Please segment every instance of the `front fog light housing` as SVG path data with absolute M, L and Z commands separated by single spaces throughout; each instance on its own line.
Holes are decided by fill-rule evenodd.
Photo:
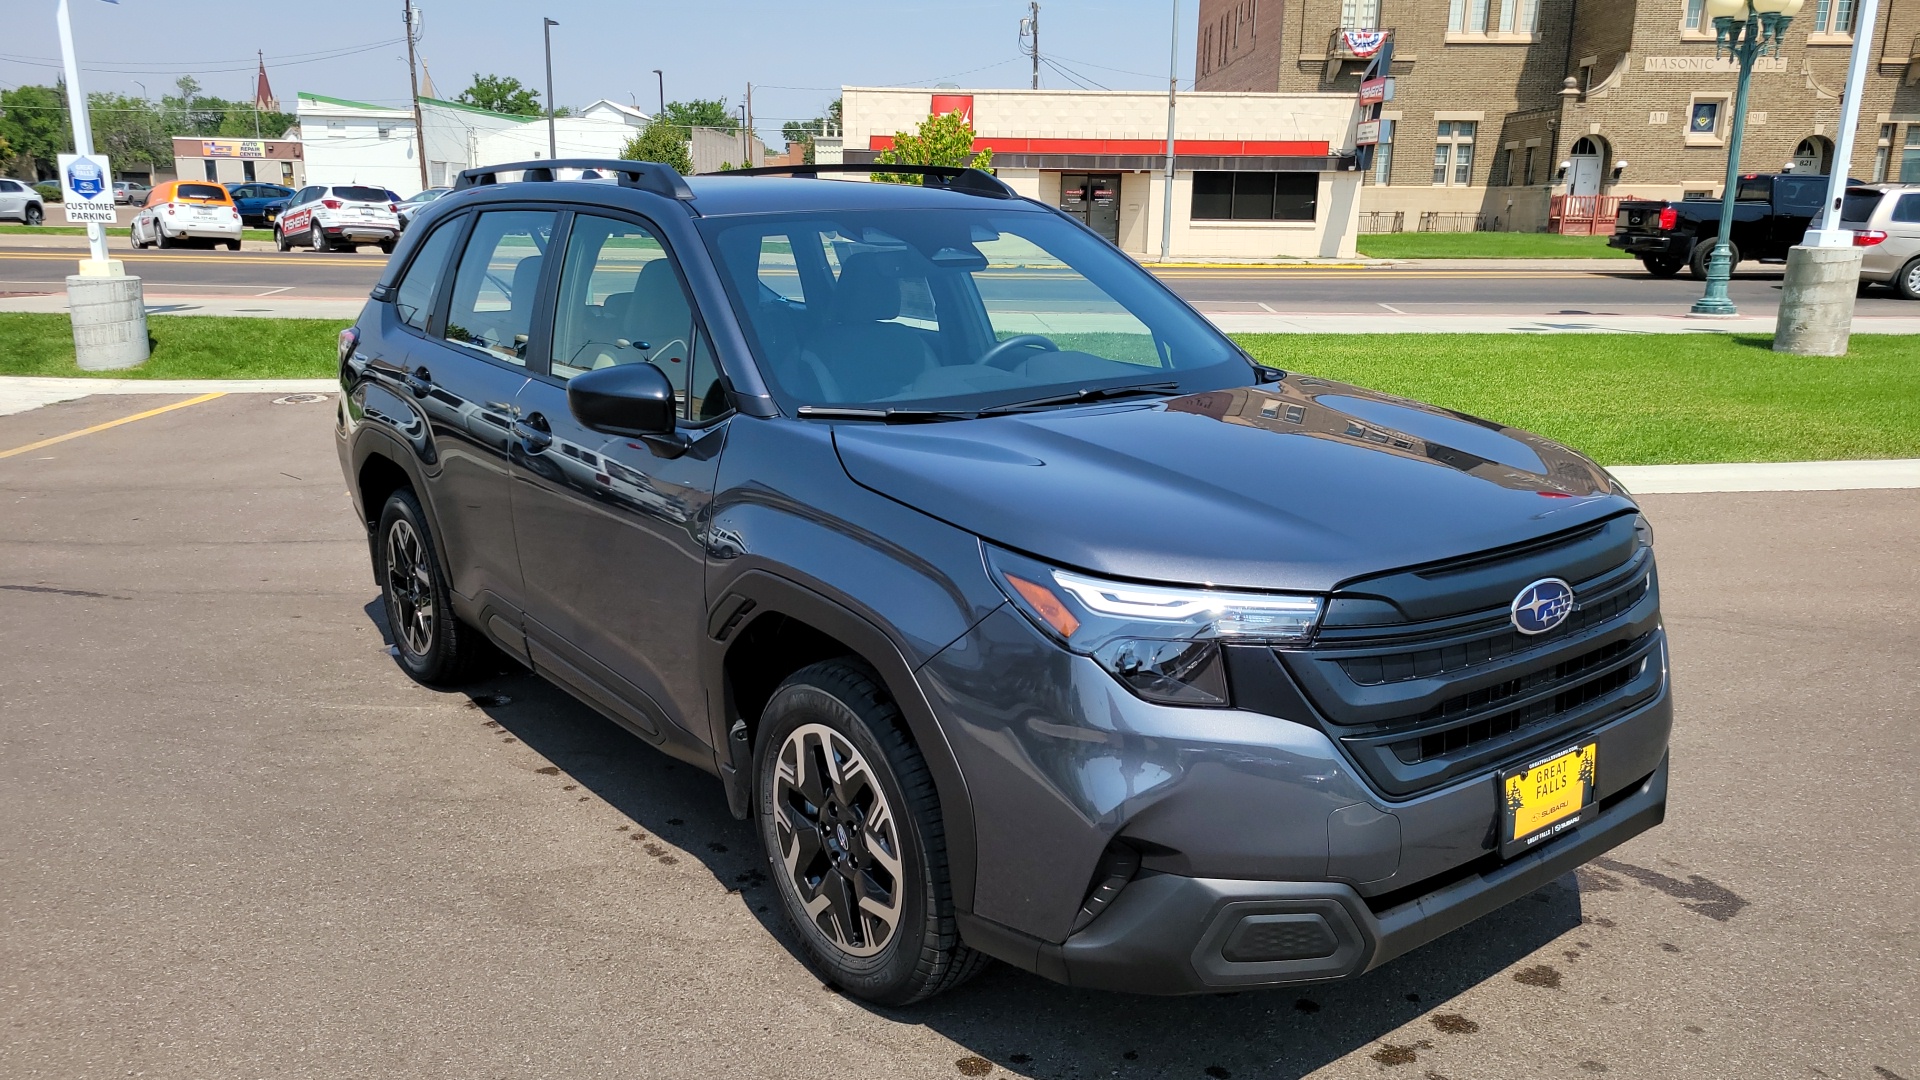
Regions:
M 1091 657 L 1138 697 L 1161 704 L 1220 707 L 1230 704 L 1221 643 L 1298 644 L 1311 639 L 1323 609 L 1319 597 L 1131 583 L 1102 579 L 1058 568 L 989 546 L 986 560 L 1009 598 L 1040 629 L 1072 651 Z

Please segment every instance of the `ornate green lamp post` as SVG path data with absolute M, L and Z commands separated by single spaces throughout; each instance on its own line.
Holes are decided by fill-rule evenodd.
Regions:
M 1690 308 L 1695 315 L 1736 316 L 1737 309 L 1728 296 L 1731 260 L 1729 239 L 1738 184 L 1740 154 L 1746 119 L 1752 69 L 1756 58 L 1772 53 L 1777 55 L 1791 22 L 1803 6 L 1805 0 L 1706 0 L 1705 13 L 1711 18 L 1716 34 L 1716 58 L 1728 54 L 1738 63 L 1738 80 L 1717 242 L 1709 262 L 1705 295 Z

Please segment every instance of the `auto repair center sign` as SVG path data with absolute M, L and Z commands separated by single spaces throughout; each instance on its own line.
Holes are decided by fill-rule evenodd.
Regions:
M 106 156 L 61 154 L 58 159 L 66 218 L 69 223 L 114 223 L 116 218 L 109 160 Z

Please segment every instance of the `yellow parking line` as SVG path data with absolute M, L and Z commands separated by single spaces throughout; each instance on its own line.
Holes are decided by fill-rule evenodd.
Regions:
M 212 392 L 202 395 L 43 440 L 0 452 L 0 460 L 172 411 L 192 406 L 225 396 L 227 392 Z

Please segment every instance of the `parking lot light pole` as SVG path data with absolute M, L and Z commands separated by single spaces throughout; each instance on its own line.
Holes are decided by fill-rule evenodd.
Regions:
M 1728 296 L 1731 263 L 1730 234 L 1739 176 L 1739 162 L 1748 105 L 1752 69 L 1756 59 L 1771 52 L 1777 54 L 1794 15 L 1798 13 L 1805 0 L 1706 0 L 1705 11 L 1716 31 L 1716 59 L 1724 53 L 1736 60 L 1739 75 L 1728 147 L 1728 159 L 1717 240 L 1710 259 L 1705 294 L 1690 309 L 1695 316 L 1734 317 L 1739 311 Z
M 553 100 L 553 83 L 551 57 L 551 28 L 560 24 L 550 18 L 543 18 L 543 33 L 545 41 L 547 114 L 549 133 L 549 160 L 557 158 L 557 139 L 555 125 L 555 116 Z

